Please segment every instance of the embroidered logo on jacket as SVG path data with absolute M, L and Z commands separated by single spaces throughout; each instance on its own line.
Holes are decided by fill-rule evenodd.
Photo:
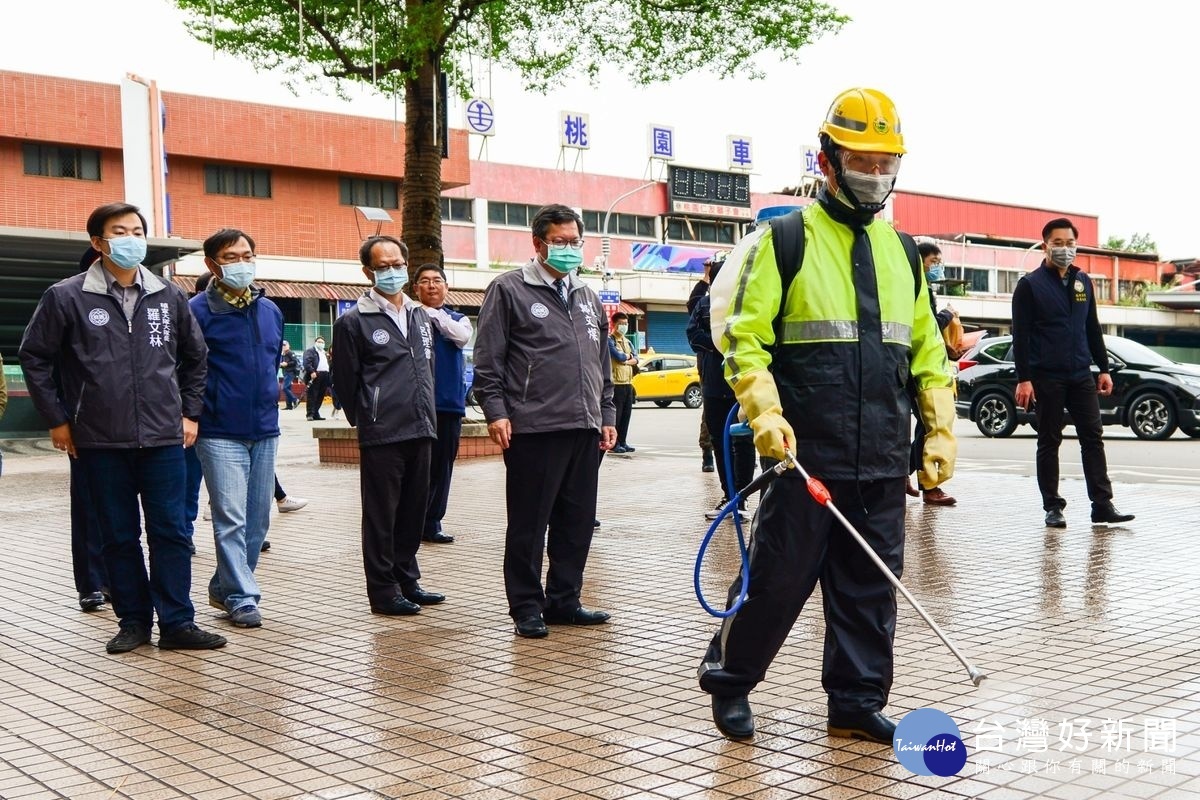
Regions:
M 372 334 L 371 338 L 377 345 L 386 345 L 390 340 L 390 335 L 386 330 L 380 329 L 376 329 Z
M 88 315 L 88 319 L 94 326 L 104 326 L 109 322 L 110 316 L 106 310 L 99 308 L 93 308 Z
M 533 316 L 540 319 L 546 318 L 549 314 L 549 309 L 543 304 L 539 302 L 536 302 L 531 305 L 530 310 Z

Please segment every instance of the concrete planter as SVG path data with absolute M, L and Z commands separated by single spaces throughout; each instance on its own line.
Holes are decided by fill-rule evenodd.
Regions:
M 360 464 L 360 456 L 356 428 L 348 427 L 314 427 L 311 434 L 318 442 L 319 462 L 324 463 L 349 464 Z M 464 422 L 460 442 L 457 459 L 462 459 L 502 455 L 502 450 L 488 437 L 486 422 Z

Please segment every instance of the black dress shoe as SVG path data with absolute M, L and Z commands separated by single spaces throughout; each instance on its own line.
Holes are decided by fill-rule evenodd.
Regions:
M 722 696 L 712 695 L 712 710 L 714 722 L 722 734 L 729 738 L 737 740 L 753 737 L 755 731 L 753 713 L 746 696 Z
M 371 611 L 375 614 L 395 616 L 399 616 L 414 615 L 420 612 L 420 606 L 416 603 L 401 596 L 397 596 L 390 599 L 376 603 L 377 602 L 371 602 Z
M 1122 514 L 1110 503 L 1092 507 L 1091 518 L 1092 522 L 1097 524 L 1110 523 L 1119 523 L 1131 521 L 1135 518 L 1135 515 L 1129 514 Z
M 892 745 L 897 724 L 880 712 L 859 712 L 851 714 L 831 714 L 828 720 L 827 729 L 829 735 L 863 740 L 883 744 Z
M 515 620 L 514 630 L 517 635 L 526 638 L 545 638 L 548 634 L 548 629 L 542 617 L 535 615 Z
M 442 544 L 451 543 L 455 541 L 455 537 L 439 531 L 423 535 L 422 540 L 428 542 Z
M 81 609 L 86 612 L 94 611 L 104 605 L 106 598 L 102 592 L 98 591 L 79 596 L 79 605 Z
M 228 642 L 223 636 L 201 629 L 193 623 L 168 633 L 160 633 L 157 645 L 160 650 L 203 650 L 216 649 L 224 646 Z
M 1053 509 L 1046 513 L 1045 523 L 1046 527 L 1061 528 L 1065 528 L 1066 524 L 1065 517 L 1060 509 Z
M 150 633 L 149 629 L 140 625 L 130 625 L 121 627 L 117 635 L 106 644 L 106 651 L 111 654 L 116 654 L 129 652 L 150 641 Z
M 427 591 L 418 586 L 403 592 L 404 598 L 412 602 L 422 606 L 439 604 L 445 601 L 445 594 Z
M 543 616 L 546 624 L 561 625 L 596 625 L 606 623 L 610 618 L 610 614 L 597 610 L 589 610 L 581 607 L 570 611 L 562 611 L 546 610 Z

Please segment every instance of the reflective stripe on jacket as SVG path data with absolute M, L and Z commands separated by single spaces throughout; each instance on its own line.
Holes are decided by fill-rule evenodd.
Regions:
M 910 406 L 905 387 L 911 373 L 918 390 L 953 385 L 943 345 L 921 278 L 921 291 L 915 293 L 913 272 L 902 243 L 890 225 L 878 219 L 857 230 L 834 220 L 818 202 L 805 208 L 806 242 L 804 260 L 783 304 L 782 342 L 775 342 L 774 322 L 781 305 L 782 285 L 770 230 L 763 231 L 736 266 L 736 279 L 720 333 L 726 376 L 734 386 L 746 374 L 770 369 L 779 391 L 784 413 L 795 431 L 797 455 L 813 473 L 829 479 L 868 480 L 906 475 L 908 464 Z

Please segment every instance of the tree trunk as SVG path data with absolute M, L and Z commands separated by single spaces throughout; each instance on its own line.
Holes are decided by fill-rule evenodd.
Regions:
M 426 263 L 443 264 L 440 211 L 442 158 L 440 141 L 435 135 L 434 99 L 437 83 L 436 63 L 428 63 L 421 67 L 416 77 L 407 80 L 405 86 L 405 171 L 402 187 L 402 238 L 409 250 L 410 280 L 418 267 Z M 438 98 L 438 103 L 445 102 L 445 98 Z

